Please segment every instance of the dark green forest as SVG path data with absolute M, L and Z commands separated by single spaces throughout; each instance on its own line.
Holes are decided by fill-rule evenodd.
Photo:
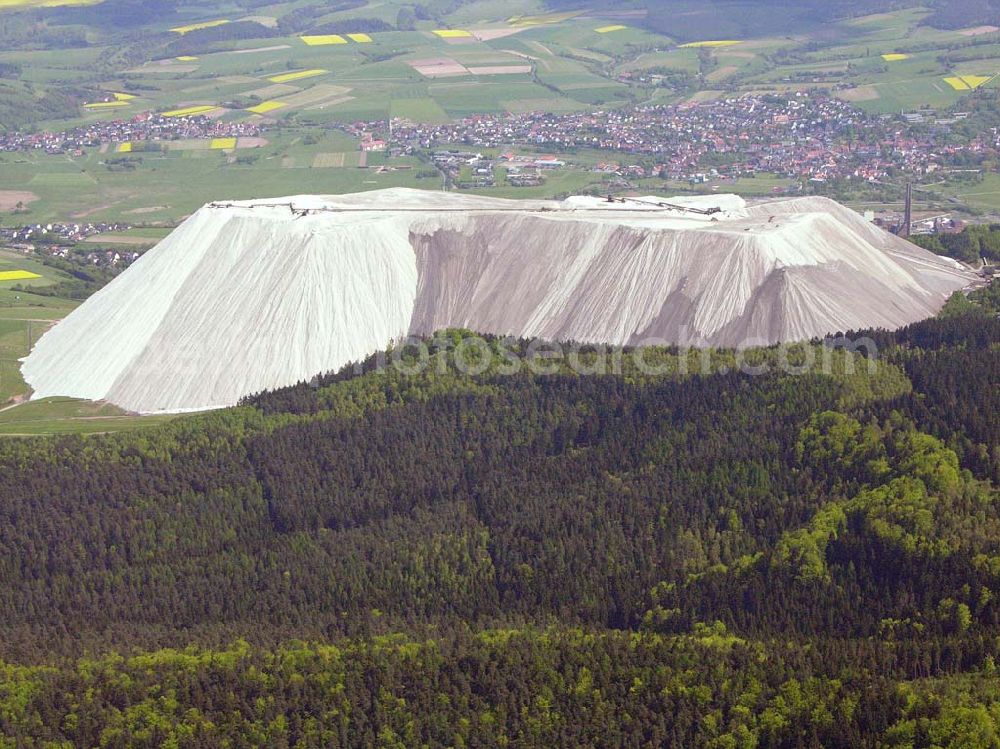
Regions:
M 918 235 L 911 238 L 914 243 L 937 254 L 955 258 L 971 264 L 977 264 L 984 260 L 994 265 L 1000 262 L 1000 225 L 991 224 L 987 225 L 969 225 L 960 232 L 952 234 L 940 234 Z
M 1000 743 L 1000 407 L 1000 323 L 988 291 L 951 305 L 942 316 L 899 330 L 846 333 L 875 345 L 851 355 L 820 341 L 795 349 L 791 363 L 829 361 L 809 373 L 781 372 L 779 349 L 751 351 L 746 361 L 772 371 L 752 376 L 739 370 L 735 352 L 648 351 L 665 372 L 645 375 L 623 351 L 620 365 L 601 375 L 598 348 L 581 355 L 596 373 L 581 375 L 557 360 L 548 374 L 504 372 L 512 357 L 529 357 L 528 342 L 486 339 L 495 360 L 474 377 L 453 366 L 470 333 L 448 330 L 429 340 L 430 365 L 417 375 L 371 360 L 290 388 L 249 397 L 239 407 L 185 418 L 137 433 L 0 440 L 0 747 L 224 747 L 997 747 Z

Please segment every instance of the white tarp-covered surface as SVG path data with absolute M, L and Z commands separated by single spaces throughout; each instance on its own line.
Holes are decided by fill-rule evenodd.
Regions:
M 291 384 L 361 359 L 410 333 L 422 334 L 446 327 L 463 327 L 486 333 L 629 345 L 653 338 L 681 344 L 737 347 L 806 339 L 839 331 L 876 327 L 893 329 L 934 314 L 953 291 L 967 285 L 973 277 L 951 260 L 940 258 L 882 230 L 829 199 L 808 197 L 749 205 L 730 195 L 665 199 L 670 205 L 720 209 L 712 215 L 653 205 L 659 197 L 612 204 L 600 198 L 577 197 L 562 201 L 517 201 L 401 188 L 340 196 L 309 196 L 212 204 L 202 208 L 128 269 L 43 336 L 21 369 L 36 398 L 58 395 L 105 400 L 136 412 L 181 411 L 232 405 L 245 394 Z

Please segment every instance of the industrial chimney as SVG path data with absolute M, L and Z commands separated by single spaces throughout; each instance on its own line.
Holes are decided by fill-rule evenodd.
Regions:
M 898 235 L 902 237 L 909 237 L 912 220 L 912 184 L 908 181 L 906 185 L 904 215 L 902 225 L 899 230 Z

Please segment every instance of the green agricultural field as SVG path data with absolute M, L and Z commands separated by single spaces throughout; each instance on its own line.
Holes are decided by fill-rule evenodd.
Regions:
M 0 409 L 0 436 L 30 436 L 50 434 L 88 434 L 105 433 L 154 427 L 176 418 L 171 415 L 136 416 L 128 413 L 110 404 L 63 397 L 53 397 L 24 403 L 11 408 Z
M 774 54 L 796 48 L 788 39 L 758 39 L 712 51 L 718 66 L 705 77 L 705 86 L 720 80 L 743 91 L 786 91 L 820 87 L 837 87 L 839 96 L 871 112 L 895 112 L 923 107 L 945 108 L 956 104 L 965 93 L 948 84 L 944 78 L 961 75 L 994 76 L 1000 69 L 1000 46 L 993 42 L 998 34 L 968 36 L 956 31 L 942 31 L 919 25 L 928 13 L 918 8 L 863 17 L 826 28 L 810 42 L 787 56 Z M 623 69 L 643 70 L 660 66 L 681 68 L 676 52 L 648 53 L 625 65 Z M 763 54 L 771 55 L 770 61 L 764 60 Z
M 975 210 L 991 213 L 1000 213 L 1000 174 L 985 174 L 981 182 L 970 184 L 954 184 L 939 186 L 933 186 L 935 190 L 964 204 Z
M 392 99 L 390 109 L 392 117 L 402 118 L 431 123 L 441 123 L 450 121 L 449 115 L 434 98 L 406 98 Z
M 296 36 L 221 42 L 190 59 L 158 58 L 122 69 L 96 86 L 106 92 L 119 91 L 137 97 L 116 108 L 80 108 L 78 124 L 129 115 L 146 110 L 171 111 L 191 106 L 217 106 L 229 109 L 226 119 L 250 119 L 255 114 L 247 110 L 264 100 L 282 104 L 265 114 L 283 120 L 318 122 L 399 116 L 433 122 L 477 112 L 525 111 L 522 101 L 539 102 L 553 98 L 555 112 L 598 103 L 622 104 L 628 101 L 627 86 L 609 79 L 601 70 L 614 57 L 657 46 L 670 45 L 669 40 L 632 28 L 597 34 L 600 24 L 591 18 L 518 29 L 505 28 L 504 15 L 472 26 L 484 26 L 482 41 L 470 37 L 455 43 L 426 31 L 371 33 L 371 42 L 310 46 Z M 67 80 L 58 63 L 41 56 L 32 70 L 49 72 L 51 79 Z M 447 60 L 456 66 L 445 78 L 420 65 L 429 60 Z M 304 79 L 282 80 L 281 76 L 303 70 L 323 71 Z M 423 104 L 396 104 L 399 99 L 432 98 Z M 69 63 L 75 68 L 86 68 L 91 62 L 83 59 Z M 467 88 L 456 97 L 450 82 Z M 324 97 L 322 88 L 345 89 Z M 531 82 L 536 72 L 543 85 Z M 515 33 L 491 38 L 494 32 Z M 505 95 L 498 89 L 514 87 Z
M 660 68 L 695 73 L 699 72 L 699 63 L 697 50 L 690 48 L 685 49 L 675 48 L 670 50 L 647 52 L 642 54 L 630 61 L 618 67 L 621 72 L 643 71 Z
M 8 250 L 0 250 L 0 274 L 15 271 L 23 271 L 38 276 L 38 278 L 8 281 L 0 279 L 0 303 L 4 302 L 3 295 L 9 292 L 11 286 L 16 285 L 32 287 L 50 285 L 66 278 L 65 274 L 50 268 L 46 266 L 34 258 L 20 253 Z
M 236 199 L 305 193 L 339 193 L 398 186 L 417 187 L 414 170 L 377 173 L 375 169 L 341 168 L 312 168 L 319 154 L 346 153 L 345 166 L 357 166 L 358 142 L 338 132 L 303 130 L 276 137 L 261 148 L 238 151 L 239 155 L 253 160 L 249 163 L 238 163 L 220 151 L 175 151 L 133 154 L 134 170 L 112 172 L 104 163 L 106 156 L 94 151 L 79 159 L 33 154 L 0 154 L 0 181 L 7 189 L 28 190 L 39 196 L 17 219 L 0 213 L 0 221 L 35 222 L 74 219 L 128 221 L 132 223 L 175 222 L 207 202 L 219 199 Z M 401 160 L 400 164 L 414 166 L 414 160 Z
M 173 227 L 136 227 L 126 231 L 118 232 L 108 232 L 88 238 L 85 242 L 98 245 L 102 244 L 125 245 L 132 243 L 139 246 L 146 246 L 159 241 L 168 235 Z M 142 214 L 132 213 L 131 216 L 141 217 L 151 212 L 145 209 L 138 209 Z
M 706 92 L 793 91 L 815 86 L 839 87 L 845 98 L 872 112 L 888 112 L 920 106 L 947 107 L 963 96 L 943 79 L 952 75 L 988 76 L 1000 71 L 1000 34 L 974 36 L 921 25 L 930 11 L 912 8 L 804 28 L 800 34 L 767 36 L 743 4 L 735 3 L 723 23 L 714 7 L 678 4 L 675 30 L 656 34 L 625 18 L 601 18 L 600 13 L 548 13 L 542 0 L 518 0 L 512 4 L 480 0 L 449 9 L 447 25 L 461 36 L 447 39 L 433 33 L 442 20 L 421 20 L 411 30 L 373 31 L 363 43 L 343 36 L 344 43 L 309 45 L 300 36 L 310 34 L 308 25 L 280 35 L 201 42 L 179 57 L 166 42 L 180 37 L 168 29 L 224 18 L 239 18 L 237 9 L 228 6 L 186 7 L 149 27 L 165 36 L 151 45 L 147 61 L 122 57 L 112 29 L 94 27 L 90 47 L 0 51 L 0 62 L 21 65 L 21 74 L 10 85 L 11 103 L 0 101 L 0 114 L 35 108 L 54 92 L 77 93 L 83 103 L 118 91 L 135 97 L 114 108 L 79 108 L 67 118 L 64 104 L 40 125 L 52 128 L 132 115 L 147 110 L 168 111 L 193 106 L 224 106 L 229 121 L 256 117 L 249 109 L 264 102 L 277 102 L 262 114 L 288 124 L 322 124 L 393 116 L 433 122 L 484 112 L 564 111 L 711 95 Z M 334 22 L 347 32 L 353 19 L 371 19 L 393 25 L 403 3 L 391 0 L 323 14 L 310 21 L 317 29 Z M 658 70 L 690 73 L 700 90 L 665 94 L 662 89 L 628 82 L 628 74 Z M 280 2 L 259 9 L 258 17 L 278 19 L 301 8 L 299 3 Z M 39 175 L 40 185 L 83 187 L 85 176 Z M 678 42 L 714 40 L 739 42 L 732 45 L 678 48 Z M 280 76 L 305 70 L 323 71 L 305 78 L 281 81 Z M 728 28 L 739 20 L 746 35 Z M 448 72 L 436 73 L 431 62 L 446 66 Z M 885 61 L 883 54 L 906 56 Z M 715 23 L 702 23 L 714 13 Z
M 656 189 L 662 193 L 665 189 L 668 193 L 721 194 L 731 193 L 750 198 L 772 197 L 796 186 L 797 182 L 771 174 L 759 174 L 754 177 L 745 177 L 734 180 L 721 180 L 695 185 L 685 182 L 643 180 L 642 184 Z
M 674 40 L 629 24 L 600 18 L 600 14 L 548 13 L 542 0 L 520 0 L 512 5 L 483 0 L 463 5 L 447 23 L 465 37 L 443 38 L 433 32 L 442 22 L 423 20 L 411 31 L 373 31 L 363 43 L 344 36 L 344 43 L 310 45 L 300 37 L 308 27 L 286 35 L 206 42 L 177 57 L 167 46 L 150 45 L 150 59 L 119 61 L 114 47 L 0 52 L 0 62 L 18 63 L 30 71 L 21 77 L 35 86 L 57 84 L 65 91 L 80 91 L 82 104 L 73 117 L 40 121 L 50 128 L 136 114 L 145 110 L 168 111 L 194 106 L 218 106 L 228 109 L 225 119 L 249 119 L 255 114 L 247 110 L 263 101 L 280 103 L 265 114 L 282 121 L 316 123 L 397 116 L 434 122 L 480 112 L 572 111 L 594 105 L 621 106 L 637 98 L 627 85 L 614 79 L 612 64 L 648 51 L 673 48 Z M 333 22 L 347 30 L 353 18 L 376 19 L 393 25 L 403 4 L 393 1 L 333 12 L 313 19 L 318 28 Z M 191 6 L 160 22 L 152 22 L 152 29 L 171 37 L 171 29 L 236 15 L 234 8 Z M 278 18 L 295 10 L 298 4 L 280 2 L 259 10 L 261 16 Z M 119 106 L 86 108 L 83 103 L 99 104 L 114 91 L 134 96 Z M 447 60 L 457 66 L 443 78 L 421 64 L 429 60 Z M 269 79 L 302 70 L 324 71 L 307 78 L 276 82 Z M 322 87 L 346 88 L 344 95 L 323 96 Z M 109 29 L 95 29 L 95 40 L 111 33 Z M 427 102 L 398 101 L 427 98 Z
M 19 371 L 18 359 L 28 353 L 28 329 L 29 323 L 16 319 L 6 319 L 0 318 L 0 409 L 14 397 L 22 395 L 25 391 L 25 387 Z
M 0 62 L 16 63 L 21 66 L 22 72 L 18 79 L 26 82 L 43 85 L 56 82 L 75 81 L 85 81 L 92 78 L 92 73 L 88 73 L 88 67 L 93 67 L 98 61 L 101 52 L 100 48 L 76 48 L 74 49 L 60 50 L 58 54 L 51 51 L 31 50 L 18 51 L 0 50 Z
M 861 107 L 871 112 L 896 112 L 915 109 L 926 106 L 943 108 L 956 103 L 960 97 L 937 77 L 922 77 L 910 79 L 893 80 L 872 84 L 879 96 L 876 100 L 858 102 Z

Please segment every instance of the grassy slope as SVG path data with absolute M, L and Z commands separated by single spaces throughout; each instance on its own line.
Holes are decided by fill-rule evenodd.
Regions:
M 14 286 L 40 286 L 49 285 L 68 278 L 65 274 L 47 267 L 38 261 L 13 252 L 0 250 L 0 271 L 11 270 L 24 270 L 39 274 L 42 278 L 23 281 L 0 281 L 0 407 L 11 399 L 25 394 L 26 387 L 20 375 L 18 360 L 27 354 L 30 347 L 52 322 L 64 316 L 75 306 L 74 302 L 56 298 L 37 296 L 13 290 Z
M 158 425 L 176 418 L 168 415 L 138 416 L 129 414 L 110 404 L 58 397 L 32 401 L 6 410 L 0 410 L 0 435 L 11 436 L 21 436 L 55 434 L 92 434 L 144 428 Z

